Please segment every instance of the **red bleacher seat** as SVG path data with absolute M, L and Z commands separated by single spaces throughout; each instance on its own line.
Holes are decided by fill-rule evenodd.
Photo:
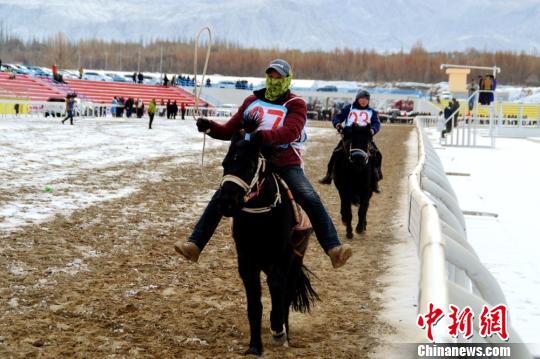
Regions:
M 173 101 L 176 100 L 178 105 L 183 102 L 188 106 L 194 105 L 195 97 L 190 93 L 178 87 L 166 87 L 162 86 L 115 82 L 106 82 L 82 80 L 66 80 L 68 86 L 75 92 L 83 95 L 95 102 L 110 104 L 114 97 L 123 97 L 126 99 L 130 97 L 143 100 L 144 103 L 148 104 L 153 97 L 159 105 L 162 99 L 166 102 L 169 100 Z M 199 105 L 204 106 L 205 102 L 201 100 Z
M 5 97 L 25 98 L 34 101 L 45 101 L 52 97 L 64 97 L 64 94 L 53 86 L 38 78 L 32 77 L 31 76 L 18 74 L 15 79 L 9 79 L 10 73 L 0 73 L 0 96 Z

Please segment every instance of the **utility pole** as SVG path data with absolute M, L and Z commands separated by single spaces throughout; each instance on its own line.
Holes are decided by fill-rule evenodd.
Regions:
M 122 53 L 121 50 L 118 54 L 118 61 L 117 61 L 119 64 L 119 68 L 121 72 L 123 70 L 122 63 Z
M 163 64 L 163 45 L 161 45 L 160 52 L 160 74 L 164 73 L 163 72 L 162 66 Z
M 108 52 L 104 52 L 105 56 L 105 70 L 107 70 L 108 64 Z
M 140 72 L 140 48 L 139 46 L 138 53 L 138 63 L 137 72 Z

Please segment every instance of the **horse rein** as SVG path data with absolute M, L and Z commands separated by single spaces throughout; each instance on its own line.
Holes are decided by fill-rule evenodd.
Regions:
M 258 159 L 257 169 L 256 170 L 253 178 L 249 184 L 239 177 L 237 176 L 228 174 L 223 176 L 221 183 L 221 188 L 225 182 L 231 182 L 237 185 L 245 191 L 244 201 L 247 202 L 247 196 L 253 189 L 259 180 L 260 174 L 264 172 L 266 168 L 266 160 L 261 154 Z M 254 214 L 265 213 L 270 211 L 277 206 L 277 204 L 281 203 L 281 193 L 276 174 L 272 173 L 273 178 L 276 186 L 276 193 L 274 201 L 271 205 L 263 207 L 253 208 L 242 208 L 241 210 L 245 212 Z
M 365 151 L 359 148 L 353 148 L 351 144 L 349 151 L 349 158 L 350 160 L 354 152 L 355 153 L 360 153 L 362 157 L 366 158 L 365 159 L 365 163 L 367 164 L 369 160 L 369 154 Z

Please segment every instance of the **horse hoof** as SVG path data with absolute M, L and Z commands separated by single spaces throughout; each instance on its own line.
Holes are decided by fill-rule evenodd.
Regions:
M 357 226 L 355 230 L 357 234 L 363 234 L 364 232 L 364 227 L 362 226 L 363 227 L 359 227 Z
M 243 354 L 246 355 L 250 355 L 261 356 L 263 351 L 262 349 L 259 349 L 255 347 L 251 347 Z
M 281 335 L 276 335 L 278 336 L 272 335 L 271 336 L 270 341 L 273 346 L 279 346 L 288 347 L 288 339 L 286 334 L 284 333 Z
M 346 237 L 347 239 L 351 239 L 353 238 L 353 234 L 351 230 L 350 232 L 348 231 L 347 230 Z

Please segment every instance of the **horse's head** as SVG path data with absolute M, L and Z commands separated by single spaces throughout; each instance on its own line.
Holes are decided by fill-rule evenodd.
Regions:
M 343 132 L 344 136 L 344 142 L 346 150 L 348 153 L 349 160 L 354 166 L 360 170 L 365 169 L 369 161 L 369 147 L 372 137 L 371 127 L 369 124 L 365 126 L 361 126 L 354 124 L 354 125 L 344 128 Z
M 222 164 L 224 169 L 221 187 L 221 194 L 219 198 L 219 202 L 224 216 L 229 217 L 234 216 L 240 209 L 244 207 L 246 197 L 258 183 L 259 177 L 265 170 L 266 160 L 260 155 L 261 145 L 255 142 L 247 140 L 238 135 L 233 138 L 227 154 Z

